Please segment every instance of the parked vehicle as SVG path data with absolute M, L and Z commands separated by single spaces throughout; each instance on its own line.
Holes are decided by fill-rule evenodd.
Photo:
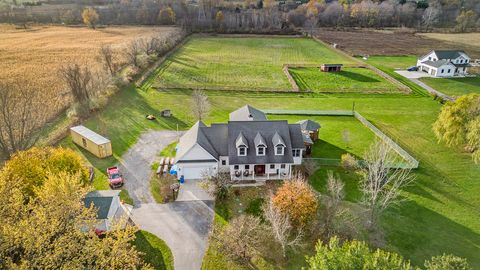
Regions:
M 412 66 L 408 68 L 407 71 L 418 71 L 418 67 L 416 66 Z
M 107 173 L 109 181 L 109 184 L 112 189 L 122 187 L 124 183 L 123 177 L 119 170 L 117 166 L 115 166 L 107 168 Z

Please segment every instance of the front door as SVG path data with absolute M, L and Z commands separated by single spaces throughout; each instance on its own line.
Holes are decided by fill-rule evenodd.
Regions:
M 255 175 L 258 176 L 263 176 L 265 173 L 265 165 L 255 165 Z

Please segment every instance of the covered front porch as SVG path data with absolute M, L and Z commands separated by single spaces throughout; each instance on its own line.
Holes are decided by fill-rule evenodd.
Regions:
M 235 169 L 231 171 L 231 177 L 232 181 L 254 181 L 277 180 L 281 180 L 291 178 L 292 171 L 291 164 L 258 164 L 256 165 L 245 165 L 241 168 Z

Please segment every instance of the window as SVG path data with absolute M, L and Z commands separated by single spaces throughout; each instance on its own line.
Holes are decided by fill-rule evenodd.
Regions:
M 284 155 L 284 146 L 278 145 L 277 147 L 276 145 L 275 151 L 275 155 Z
M 293 149 L 292 152 L 293 157 L 299 157 L 301 152 L 301 150 L 299 149 Z
M 238 149 L 238 156 L 246 156 L 246 147 L 242 146 L 241 145 Z
M 257 155 L 260 156 L 264 156 L 265 154 L 265 147 L 261 146 L 257 147 Z
M 250 166 L 249 165 L 245 165 L 245 170 L 249 170 L 250 168 Z
M 448 68 L 447 73 L 450 73 L 451 71 L 451 69 L 449 69 Z
M 237 166 L 236 164 L 234 167 L 234 170 L 238 170 L 239 168 L 238 164 Z
M 441 73 L 444 73 L 444 69 L 441 69 Z
M 84 147 L 87 147 L 87 142 L 85 138 L 82 138 L 82 143 Z
M 275 164 L 270 164 L 270 169 L 275 169 Z
M 281 169 L 285 169 L 286 167 L 286 165 L 285 164 L 281 164 Z
M 226 164 L 226 160 L 222 160 L 221 163 L 224 167 Z

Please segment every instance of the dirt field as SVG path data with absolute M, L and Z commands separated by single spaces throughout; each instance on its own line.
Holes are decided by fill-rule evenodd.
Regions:
M 18 29 L 9 25 L 0 25 L 0 81 L 16 81 L 32 85 L 37 90 L 44 91 L 47 96 L 54 96 L 63 92 L 62 84 L 57 75 L 57 70 L 62 64 L 75 63 L 87 64 L 94 69 L 100 66 L 96 59 L 99 47 L 103 44 L 111 44 L 119 55 L 123 46 L 135 38 L 148 37 L 159 33 L 167 33 L 175 30 L 170 27 L 110 27 L 103 29 L 93 30 L 82 27 L 36 26 L 26 30 Z
M 480 34 L 476 33 L 468 34 L 442 34 L 438 33 L 424 34 L 400 33 L 392 31 L 369 31 L 363 30 L 335 31 L 319 29 L 315 33 L 317 37 L 329 43 L 337 43 L 339 48 L 351 54 L 356 55 L 421 55 L 433 49 L 459 49 L 464 50 L 474 58 L 480 58 Z M 452 42 L 458 40 L 458 43 Z

